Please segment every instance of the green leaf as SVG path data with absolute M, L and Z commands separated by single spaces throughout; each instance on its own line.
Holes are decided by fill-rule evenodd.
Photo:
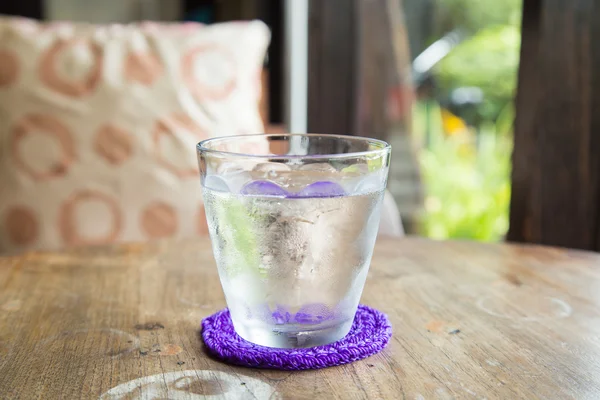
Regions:
M 242 197 L 229 196 L 231 197 L 222 197 L 223 205 L 215 208 L 220 212 L 218 219 L 223 222 L 220 225 L 227 228 L 221 230 L 219 233 L 227 243 L 223 249 L 228 271 L 232 274 L 243 272 L 253 272 L 260 273 L 259 269 L 260 265 L 260 258 L 256 233 L 254 232 L 253 227 L 257 226 L 257 220 L 262 217 L 253 213 Z

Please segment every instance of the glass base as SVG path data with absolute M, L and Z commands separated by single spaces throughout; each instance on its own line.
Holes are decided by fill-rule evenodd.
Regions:
M 336 324 L 327 326 L 319 325 L 304 326 L 295 324 L 291 325 L 274 325 L 269 328 L 265 327 L 260 327 L 243 324 L 234 324 L 235 329 L 239 336 L 252 343 L 268 347 L 281 348 L 306 348 L 329 344 L 338 341 L 347 335 L 351 328 L 353 320 L 347 320 Z

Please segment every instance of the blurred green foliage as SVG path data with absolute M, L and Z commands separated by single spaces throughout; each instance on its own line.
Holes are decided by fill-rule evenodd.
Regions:
M 423 123 L 428 117 L 433 128 L 429 146 L 420 151 L 420 164 L 426 191 L 424 211 L 421 221 L 421 233 L 429 237 L 437 239 L 457 238 L 484 241 L 497 241 L 503 239 L 508 227 L 508 213 L 510 198 L 510 177 L 512 142 L 511 136 L 496 134 L 494 125 L 485 126 L 476 138 L 472 130 L 448 136 L 443 133 L 440 121 L 430 121 L 440 114 L 440 109 L 429 104 L 431 116 L 426 115 L 425 106 L 422 102 L 416 106 L 415 123 Z
M 520 31 L 516 26 L 504 25 L 484 29 L 460 44 L 455 48 L 437 65 L 434 73 L 442 93 L 448 96 L 451 91 L 458 87 L 477 87 L 481 89 L 484 95 L 484 101 L 477 109 L 480 119 L 496 121 L 506 106 L 513 102 L 516 86 L 520 44 Z
M 510 199 L 510 180 L 514 108 L 520 45 L 520 23 L 522 0 L 436 0 L 436 30 L 432 38 L 432 42 L 448 32 L 457 29 L 466 34 L 466 39 L 451 51 L 433 70 L 438 89 L 435 98 L 422 100 L 415 105 L 414 120 L 414 133 L 423 145 L 419 157 L 426 195 L 420 229 L 422 234 L 437 239 L 455 238 L 488 241 L 502 240 L 508 228 L 508 215 Z M 484 94 L 483 102 L 477 106 L 478 125 L 451 132 L 444 128 L 440 104 L 446 104 L 453 90 L 462 87 L 478 87 Z
M 469 34 L 473 34 L 478 32 L 483 29 L 496 25 L 506 25 L 519 26 L 521 21 L 522 0 L 435 0 L 436 8 L 435 22 L 436 32 L 433 34 L 438 37 L 451 30 L 457 27 Z

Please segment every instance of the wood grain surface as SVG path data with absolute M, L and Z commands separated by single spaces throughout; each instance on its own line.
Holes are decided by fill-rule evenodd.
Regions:
M 516 110 L 512 178 L 512 191 L 509 240 L 589 250 L 600 251 L 600 112 L 600 47 L 596 44 L 600 35 L 600 8 L 595 0 L 523 0 L 522 40 Z
M 392 341 L 382 353 L 352 364 L 317 371 L 285 372 L 228 366 L 206 356 L 199 334 L 199 320 L 225 306 L 208 239 L 76 250 L 0 258 L 0 399 L 64 399 L 87 398 L 118 399 L 188 399 L 210 397 L 240 399 L 501 399 L 599 399 L 600 391 L 600 254 L 539 247 L 432 241 L 408 238 L 379 240 L 362 301 L 389 314 L 394 330 Z

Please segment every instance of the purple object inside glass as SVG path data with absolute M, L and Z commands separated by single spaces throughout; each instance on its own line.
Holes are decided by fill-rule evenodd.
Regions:
M 323 304 L 316 303 L 312 304 L 305 305 L 298 310 L 294 317 L 295 321 L 300 324 L 314 324 L 329 320 L 333 318 L 334 314 L 327 306 Z
M 263 180 L 251 181 L 242 187 L 241 194 L 246 195 L 261 195 L 266 196 L 287 197 L 289 196 L 289 192 L 282 188 L 274 182 Z
M 277 306 L 276 310 L 271 314 L 273 321 L 274 319 L 275 324 L 282 325 L 290 323 L 294 318 L 293 314 L 292 314 L 285 308 L 281 306 Z
M 298 192 L 296 193 L 290 192 L 273 182 L 265 180 L 258 180 L 247 183 L 243 186 L 240 194 L 254 196 L 269 196 L 289 198 L 319 198 L 338 197 L 346 195 L 346 193 L 342 186 L 337 183 L 329 181 L 318 181 L 308 185 Z
M 318 181 L 308 185 L 297 193 L 292 195 L 292 197 L 305 198 L 317 198 L 336 197 L 343 196 L 346 194 L 343 188 L 338 184 L 334 182 L 328 181 Z
M 291 323 L 306 324 L 314 324 L 329 320 L 334 318 L 334 312 L 329 309 L 325 304 L 319 303 L 303 305 L 295 314 L 290 312 L 285 306 L 277 305 L 274 311 L 270 313 L 270 318 L 272 322 L 279 325 Z

